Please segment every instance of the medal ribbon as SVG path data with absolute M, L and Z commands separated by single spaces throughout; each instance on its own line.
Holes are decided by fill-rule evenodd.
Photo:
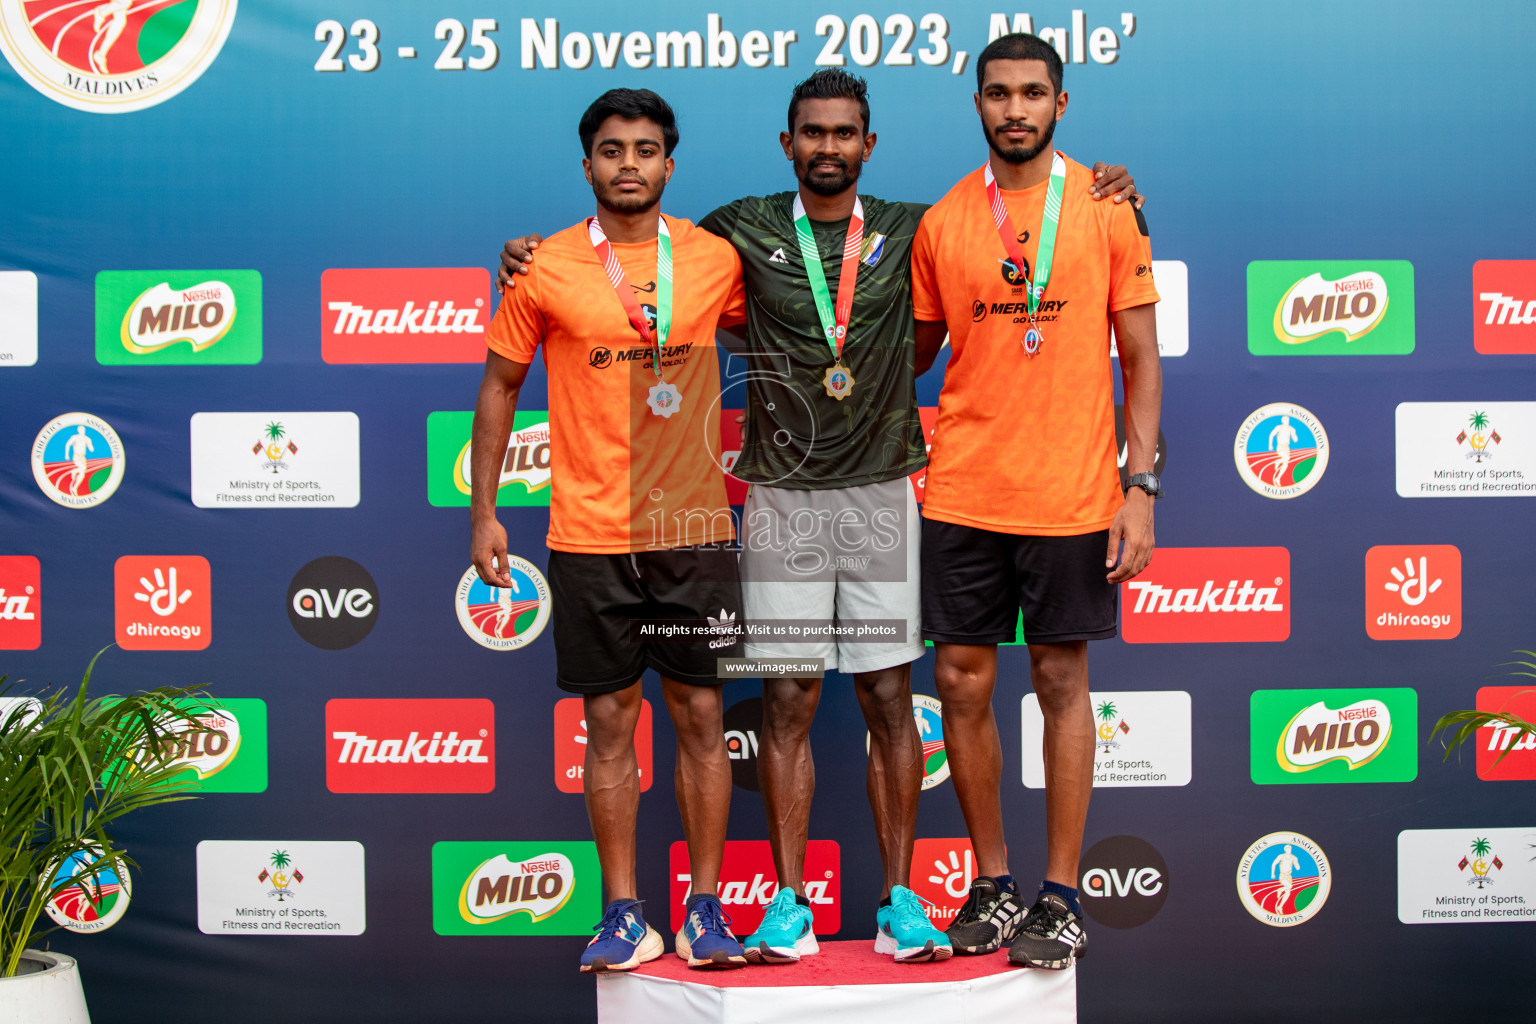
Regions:
M 653 334 L 647 317 L 627 280 L 624 270 L 596 217 L 589 218 L 587 223 L 590 240 L 612 286 L 618 295 L 630 322 L 645 343 L 653 347 L 653 369 L 658 379 L 662 378 L 662 352 L 670 332 L 673 291 L 673 270 L 670 234 L 665 219 L 658 215 L 656 309 L 657 330 Z
M 1049 281 L 1060 214 L 1066 169 L 1062 154 L 1057 150 L 1053 155 L 1038 244 L 1034 280 L 1027 279 L 1027 311 L 1032 322 Z M 1005 250 L 1015 269 L 1022 273 L 1025 266 L 1022 248 L 1012 227 L 1011 219 L 989 163 L 984 166 L 984 181 L 994 221 Z
M 793 207 L 797 240 L 806 269 L 821 324 L 835 358 L 839 363 L 846 338 L 855 288 L 859 254 L 862 248 L 864 219 L 861 200 L 857 198 L 847 228 L 839 278 L 839 288 L 835 308 L 831 299 L 817 245 L 801 198 L 797 193 Z

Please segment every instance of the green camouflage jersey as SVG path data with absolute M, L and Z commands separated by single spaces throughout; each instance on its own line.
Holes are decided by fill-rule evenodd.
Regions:
M 741 255 L 748 295 L 747 350 L 731 358 L 724 389 L 745 379 L 746 399 L 740 458 L 731 472 L 745 481 L 809 491 L 885 482 L 911 473 L 926 465 L 926 449 L 915 397 L 915 329 L 911 298 L 910 255 L 913 238 L 926 205 L 894 203 L 863 195 L 864 240 L 842 361 L 856 381 L 850 395 L 841 401 L 826 395 L 822 376 L 835 360 L 824 334 L 797 241 L 792 211 L 795 191 L 737 200 L 703 217 L 699 226 L 731 242 Z M 834 303 L 839 281 L 847 222 L 810 222 Z

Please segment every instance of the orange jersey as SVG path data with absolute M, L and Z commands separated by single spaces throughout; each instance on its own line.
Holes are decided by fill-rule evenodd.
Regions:
M 489 348 L 512 361 L 530 364 L 541 343 L 548 377 L 552 495 L 547 547 L 568 552 L 600 554 L 628 553 L 732 540 L 734 529 L 716 449 L 719 437 L 719 373 L 714 337 L 717 323 L 741 323 L 746 315 L 740 256 L 727 242 L 683 220 L 668 217 L 674 269 L 673 312 L 662 360 L 663 377 L 682 392 L 680 408 L 668 418 L 653 414 L 646 399 L 656 383 L 652 346 L 645 344 L 631 323 L 591 244 L 585 222 L 555 234 L 540 246 L 535 267 L 506 293 L 486 336 Z M 657 242 L 612 244 L 629 284 L 654 325 Z
M 922 218 L 913 246 L 913 300 L 916 319 L 947 322 L 952 350 L 940 396 L 924 498 L 925 517 L 999 532 L 1023 535 L 1080 535 L 1108 528 L 1123 501 L 1116 461 L 1113 385 L 1109 352 L 1111 312 L 1159 301 L 1152 279 L 1149 241 L 1130 203 L 1094 202 L 1086 193 L 1093 180 L 1091 170 L 1069 159 L 1051 275 L 1036 316 L 1045 342 L 1032 360 L 1020 344 L 1028 324 L 1025 286 L 1005 263 L 1007 255 L 994 222 L 981 168 L 964 178 Z M 1016 233 L 1029 232 L 1022 251 L 1033 273 L 1048 182 L 1026 190 L 1002 193 Z

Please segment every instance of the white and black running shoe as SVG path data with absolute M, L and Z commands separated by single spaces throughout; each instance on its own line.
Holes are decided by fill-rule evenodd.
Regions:
M 1065 900 L 1053 893 L 1043 893 L 1031 909 L 1009 950 L 1009 962 L 1016 965 L 1055 970 L 1061 970 L 1071 966 L 1073 959 L 1086 956 L 1086 937 L 1081 916 L 1072 914 Z
M 1011 884 L 1003 888 L 994 878 L 979 876 L 973 881 L 966 901 L 946 931 L 955 954 L 976 955 L 994 953 L 1017 934 L 1024 920 L 1024 911 L 1017 890 Z

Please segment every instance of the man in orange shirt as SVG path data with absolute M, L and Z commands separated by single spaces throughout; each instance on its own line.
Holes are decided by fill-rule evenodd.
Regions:
M 542 345 L 549 383 L 552 492 L 548 543 L 558 686 L 583 697 L 587 735 L 583 790 L 610 903 L 580 962 L 582 971 L 628 970 L 662 953 L 662 939 L 645 921 L 636 895 L 635 826 L 639 795 L 634 733 L 641 706 L 641 673 L 655 668 L 678 739 L 676 790 L 690 857 L 693 886 L 675 948 L 691 966 L 732 967 L 746 962 L 716 896 L 732 784 L 715 659 L 741 655 L 738 617 L 741 605 L 732 520 L 720 471 L 702 438 L 718 436 L 719 385 L 715 327 L 745 322 L 741 260 L 728 242 L 658 211 L 678 136 L 672 108 L 649 89 L 605 92 L 584 114 L 579 125 L 586 177 L 597 199 L 596 216 L 549 238 L 541 250 L 541 274 L 506 295 L 487 334 L 488 353 L 472 434 L 472 558 L 481 578 L 492 587 L 510 587 L 506 533 L 495 517 L 496 486 L 521 386 L 537 349 Z M 659 643 L 648 631 L 662 625 L 687 627 L 695 639 Z
M 952 776 L 980 871 L 948 934 L 955 952 L 988 953 L 1011 941 L 1010 962 L 1054 969 L 1066 968 L 1087 946 L 1075 881 L 1094 768 L 1095 727 L 1090 705 L 1086 641 L 1116 635 L 1116 586 L 1146 568 L 1153 549 L 1153 499 L 1162 493 L 1153 469 L 1161 396 L 1150 251 L 1144 219 L 1133 207 L 1083 201 L 1093 172 L 1052 149 L 1054 126 L 1067 107 L 1060 57 L 1052 47 L 1031 35 L 1011 34 L 990 43 L 978 58 L 976 106 L 990 150 L 988 163 L 965 178 L 925 215 L 913 243 L 913 285 L 920 372 L 930 366 L 948 331 L 952 350 L 940 398 L 925 495 L 921 574 L 923 635 L 937 645 L 935 673 Z M 1001 752 L 992 703 L 999 643 L 1013 640 L 1020 613 L 1044 723 L 1048 864 L 1039 896 L 1027 915 L 1008 870 L 1000 804 Z M 1122 494 L 1117 468 L 1110 326 L 1115 327 L 1125 398 L 1130 487 Z

